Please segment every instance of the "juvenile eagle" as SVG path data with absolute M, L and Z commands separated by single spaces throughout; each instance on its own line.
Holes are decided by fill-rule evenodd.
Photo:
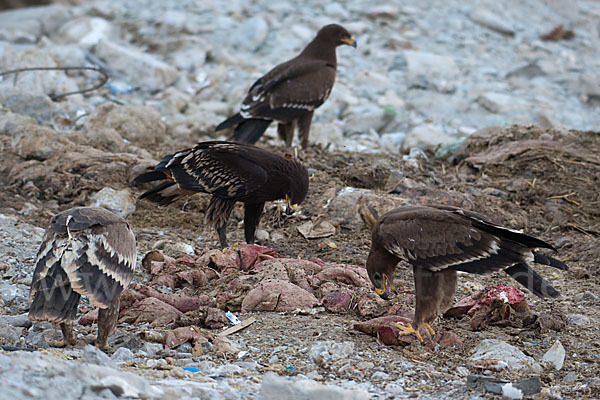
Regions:
M 164 181 L 139 197 L 163 205 L 167 205 L 180 198 L 198 193 L 207 193 L 212 195 L 206 214 L 206 221 L 215 226 L 222 247 L 227 247 L 226 227 L 228 219 L 235 203 L 239 201 L 244 203 L 244 230 L 247 243 L 253 243 L 256 229 L 262 215 L 265 202 L 285 198 L 288 206 L 294 208 L 304 200 L 307 194 L 309 182 L 307 169 L 298 162 L 249 144 L 220 141 L 199 142 L 195 147 L 166 156 L 152 171 L 140 175 L 134 180 L 138 183 Z
M 92 304 L 99 308 L 97 346 L 102 348 L 106 346 L 108 337 L 116 327 L 119 311 L 119 296 L 132 280 L 136 264 L 136 242 L 134 234 L 124 219 L 103 208 L 87 207 L 79 207 L 64 211 L 51 218 L 37 255 L 30 293 L 32 301 L 29 312 L 29 319 L 33 321 L 45 320 L 60 324 L 65 344 L 74 345 L 77 341 L 73 333 L 73 325 L 81 295 L 88 296 Z

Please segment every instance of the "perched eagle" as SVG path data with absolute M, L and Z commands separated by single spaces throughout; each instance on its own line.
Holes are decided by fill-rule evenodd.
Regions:
M 248 243 L 254 243 L 255 232 L 263 212 L 265 202 L 285 198 L 288 206 L 294 208 L 304 200 L 307 194 L 309 182 L 307 169 L 298 162 L 249 144 L 220 141 L 199 142 L 194 148 L 184 150 L 165 157 L 152 171 L 140 175 L 134 180 L 138 183 L 157 181 L 164 181 L 139 197 L 163 205 L 167 205 L 180 198 L 198 193 L 207 193 L 212 195 L 206 214 L 206 221 L 215 226 L 222 247 L 227 247 L 226 228 L 227 222 L 234 205 L 237 201 L 244 202 L 244 224 L 245 238 Z
M 569 269 L 563 262 L 533 251 L 538 248 L 554 249 L 550 244 L 512 229 L 507 228 L 493 222 L 481 214 L 449 206 L 408 206 L 394 209 L 380 217 L 373 228 L 371 249 L 367 261 L 368 275 L 378 294 L 385 299 L 389 299 L 389 294 L 394 292 L 393 279 L 395 267 L 402 259 L 412 265 L 415 285 L 416 307 L 412 326 L 398 326 L 404 334 L 414 333 L 421 339 L 418 329 L 422 324 L 433 334 L 433 330 L 429 324 L 435 320 L 439 312 L 452 304 L 456 290 L 457 271 L 484 274 L 502 269 L 538 297 L 557 297 L 561 294 L 527 265 L 532 262 L 548 265 L 563 270 Z
M 99 308 L 97 346 L 102 348 L 106 347 L 108 337 L 115 328 L 119 313 L 119 296 L 132 280 L 136 264 L 136 242 L 134 234 L 124 219 L 105 209 L 92 207 L 79 207 L 64 211 L 51 218 L 37 255 L 30 293 L 32 301 L 29 312 L 29 319 L 33 321 L 45 320 L 60 324 L 65 344 L 74 345 L 77 341 L 73 333 L 73 325 L 81 295 L 88 296 L 92 304 Z
M 297 124 L 302 147 L 307 148 L 309 132 L 314 110 L 323 104 L 329 96 L 335 81 L 337 65 L 336 48 L 344 44 L 356 47 L 356 40 L 346 29 L 339 25 L 333 24 L 321 28 L 316 36 L 298 56 L 277 66 L 255 82 L 250 88 L 241 106 L 241 111 L 215 127 L 217 131 L 236 126 L 231 140 L 252 144 L 258 141 L 273 120 L 278 123 L 278 135 L 289 147 L 292 142 L 295 127 Z

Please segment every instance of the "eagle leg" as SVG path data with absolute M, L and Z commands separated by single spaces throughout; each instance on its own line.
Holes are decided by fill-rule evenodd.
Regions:
M 277 130 L 279 138 L 285 142 L 286 147 L 291 147 L 292 142 L 294 133 L 295 125 L 294 121 L 285 124 L 279 123 L 278 126 Z
M 226 232 L 227 228 L 225 223 L 224 225 L 216 227 L 217 232 L 218 234 L 221 247 L 223 249 L 228 247 Z
M 246 242 L 249 244 L 253 244 L 255 239 L 255 234 L 261 218 L 264 206 L 264 203 L 255 204 L 251 204 L 245 203 L 244 208 L 244 230 Z
M 299 118 L 298 123 L 298 134 L 301 144 L 302 148 L 306 149 L 308 147 L 309 143 L 308 139 L 309 137 L 310 128 L 313 116 L 313 110 L 305 114 Z
M 119 308 L 120 302 L 118 296 L 107 308 L 103 309 L 99 309 L 98 316 L 98 334 L 96 342 L 96 346 L 100 348 L 106 348 L 107 344 L 108 337 L 114 330 L 117 324 L 119 313 Z
M 418 341 L 423 342 L 423 339 L 419 332 L 413 328 L 411 324 L 409 322 L 406 326 L 398 323 L 395 323 L 396 327 L 400 330 L 398 336 L 403 335 L 415 334 L 415 336 L 420 340 Z
M 63 335 L 63 340 L 54 342 L 48 344 L 53 347 L 64 347 L 68 345 L 71 346 L 77 344 L 77 340 L 74 335 L 73 330 L 73 321 L 68 321 L 60 323 L 60 327 Z

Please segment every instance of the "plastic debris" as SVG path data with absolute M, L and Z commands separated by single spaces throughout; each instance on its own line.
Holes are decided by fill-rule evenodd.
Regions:
M 556 370 L 560 370 L 564 363 L 566 353 L 564 348 L 559 340 L 556 340 L 552 347 L 544 354 L 542 360 L 554 366 Z
M 240 323 L 241 322 L 231 311 L 227 311 L 226 314 L 225 314 L 233 326 L 234 326 Z

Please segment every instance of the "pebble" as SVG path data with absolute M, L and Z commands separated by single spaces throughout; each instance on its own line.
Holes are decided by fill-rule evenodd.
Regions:
M 573 313 L 575 314 L 568 314 L 566 318 L 566 321 L 568 325 L 573 325 L 582 326 L 589 325 L 590 323 L 590 318 L 587 316 L 581 314 L 577 314 Z

